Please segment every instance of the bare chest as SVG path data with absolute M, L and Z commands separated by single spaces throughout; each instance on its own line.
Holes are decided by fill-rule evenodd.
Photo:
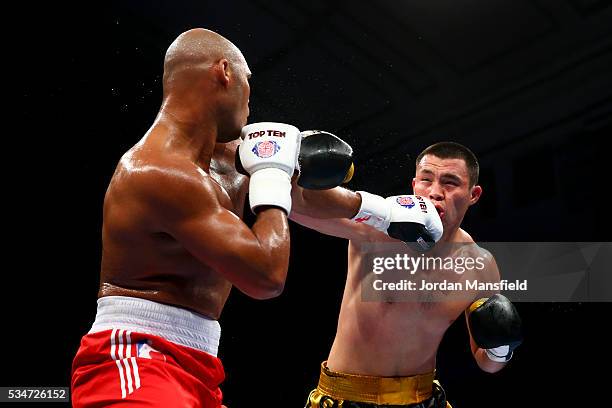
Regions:
M 376 305 L 370 310 L 375 320 L 388 316 L 391 320 L 399 318 L 410 326 L 415 323 L 406 320 L 415 319 L 420 323 L 426 322 L 426 326 L 448 327 L 470 304 L 477 294 L 476 290 L 470 288 L 467 282 L 478 279 L 480 273 L 476 270 L 446 267 L 455 262 L 459 263 L 461 253 L 446 257 L 431 257 L 425 266 L 426 257 L 400 257 L 400 252 L 366 248 L 351 245 L 349 251 L 349 270 L 346 290 L 349 298 L 356 297 Z M 406 248 L 400 244 L 399 249 Z

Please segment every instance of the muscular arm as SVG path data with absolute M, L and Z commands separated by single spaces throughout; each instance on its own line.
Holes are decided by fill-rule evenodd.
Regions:
M 258 213 L 256 221 L 251 230 L 234 214 L 222 206 L 219 198 L 220 190 L 209 177 L 191 169 L 184 169 L 173 174 L 154 172 L 149 177 L 150 187 L 148 191 L 153 212 L 160 221 L 161 229 L 172 236 L 197 259 L 221 274 L 241 291 L 254 298 L 261 299 L 277 296 L 282 292 L 288 268 L 290 240 L 287 219 L 284 211 L 276 208 L 263 209 Z
M 292 189 L 292 211 L 289 218 L 294 222 L 322 233 L 328 235 L 351 240 L 362 241 L 377 239 L 381 240 L 388 239 L 385 234 L 366 224 L 356 223 L 350 220 L 358 213 L 361 203 L 361 198 L 359 194 L 340 187 L 327 190 L 313 190 L 303 189 L 294 182 Z
M 300 187 L 294 180 L 292 188 L 292 212 L 314 218 L 324 219 L 339 218 L 344 218 L 349 219 L 355 216 L 359 210 L 361 203 L 361 199 L 360 195 L 347 189 L 340 187 L 324 190 L 310 190 Z

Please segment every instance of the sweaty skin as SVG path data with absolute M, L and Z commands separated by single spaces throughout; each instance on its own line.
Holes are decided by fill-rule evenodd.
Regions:
M 179 242 L 165 231 L 154 211 L 147 210 L 151 203 L 140 203 L 129 181 L 136 182 L 134 174 L 140 171 L 134 164 L 139 162 L 152 163 L 151 152 L 138 152 L 123 159 L 112 180 L 105 202 L 103 237 L 104 242 L 99 297 L 113 295 L 138 297 L 187 308 L 217 320 L 232 286 L 229 280 L 195 257 Z M 205 184 L 218 198 L 220 205 L 242 219 L 249 178 L 237 172 L 234 166 L 234 153 L 239 143 L 235 141 L 224 144 L 216 143 L 208 174 L 194 167 L 191 182 Z M 168 173 L 180 185 L 183 181 L 176 172 L 176 166 L 167 166 L 157 170 Z M 153 176 L 146 179 L 147 189 L 159 189 L 157 177 Z M 185 205 L 197 206 L 190 197 L 185 196 Z M 220 240 L 231 237 L 209 237 Z M 133 205 L 126 205 L 125 201 L 132 201 Z
M 360 203 L 360 195 L 341 188 L 321 192 L 298 189 L 294 186 L 294 204 L 291 219 L 303 225 L 326 234 L 348 239 L 348 271 L 335 338 L 327 362 L 328 369 L 339 372 L 386 377 L 407 376 L 432 372 L 435 368 L 437 350 L 444 334 L 449 327 L 474 300 L 492 294 L 473 292 L 452 301 L 394 302 L 390 301 L 366 302 L 361 300 L 361 284 L 371 267 L 362 267 L 367 251 L 371 251 L 373 245 L 397 243 L 394 239 L 368 225 L 355 223 L 349 219 L 357 214 Z M 459 227 L 468 207 L 477 201 L 481 193 L 480 186 L 469 186 L 467 172 L 463 160 L 443 159 L 426 155 L 417 168 L 417 175 L 413 182 L 414 193 L 430 199 L 441 214 L 445 233 L 440 242 L 475 243 L 470 235 Z M 469 245 L 454 249 L 455 253 L 435 253 L 436 249 L 427 255 L 474 257 L 483 257 L 487 266 L 483 271 L 472 270 L 461 275 L 447 272 L 443 279 L 458 281 L 477 279 L 484 281 L 499 281 L 499 271 L 491 254 L 475 245 Z M 494 372 L 502 368 L 504 364 L 490 361 L 481 349 L 477 347 L 470 335 L 470 344 L 477 363 L 485 371 Z
M 289 253 L 289 233 L 286 215 L 282 209 L 267 207 L 258 212 L 255 224 L 250 230 L 241 220 L 249 180 L 234 168 L 234 155 L 238 145 L 237 138 L 248 117 L 249 85 L 250 70 L 239 50 L 226 39 L 211 31 L 196 28 L 183 34 L 169 47 L 164 64 L 164 99 L 158 116 L 147 134 L 121 158 L 106 193 L 103 218 L 103 248 L 99 297 L 115 295 L 138 297 L 185 308 L 217 320 L 233 285 L 248 295 L 260 299 L 276 296 L 282 292 L 287 272 Z

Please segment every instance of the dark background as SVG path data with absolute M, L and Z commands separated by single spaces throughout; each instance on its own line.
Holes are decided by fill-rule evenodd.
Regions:
M 161 99 L 162 60 L 166 48 L 180 32 L 196 26 L 218 31 L 242 49 L 253 71 L 250 121 L 284 121 L 305 129 L 324 129 L 335 133 L 355 146 L 357 172 L 349 187 L 386 195 L 409 192 L 416 154 L 434 141 L 453 140 L 467 145 L 479 156 L 484 196 L 466 217 L 464 227 L 479 241 L 610 241 L 608 195 L 610 187 L 608 140 L 612 126 L 612 2 L 587 0 L 346 1 L 228 1 L 143 1 L 22 4 L 5 9 L 5 22 L 14 26 L 5 36 L 3 59 L 5 73 L 4 146 L 5 261 L 2 305 L 4 358 L 0 385 L 68 386 L 71 359 L 94 318 L 100 254 L 101 207 L 105 189 L 120 155 L 142 136 L 154 119 Z M 346 270 L 346 242 L 321 235 L 293 224 L 291 269 L 284 294 L 275 300 L 253 301 L 234 290 L 221 319 L 223 331 L 220 353 L 228 376 L 223 388 L 229 407 L 300 407 L 318 379 L 319 362 L 326 358 L 333 339 Z M 604 378 L 609 343 L 601 333 L 610 321 L 611 304 L 542 303 L 517 305 L 524 319 L 526 340 L 506 369 L 492 376 L 479 371 L 470 356 L 467 333 L 462 318 L 450 328 L 440 348 L 437 371 L 454 407 L 569 406 L 607 394 L 596 381 Z

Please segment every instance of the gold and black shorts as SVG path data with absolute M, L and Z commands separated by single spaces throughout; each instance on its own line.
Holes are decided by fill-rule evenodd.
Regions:
M 446 399 L 445 392 L 439 383 L 434 379 L 435 373 L 425 374 L 406 377 L 380 377 L 349 374 L 331 371 L 327 367 L 324 361 L 321 366 L 321 372 L 318 386 L 310 393 L 305 408 L 415 408 L 451 408 Z

